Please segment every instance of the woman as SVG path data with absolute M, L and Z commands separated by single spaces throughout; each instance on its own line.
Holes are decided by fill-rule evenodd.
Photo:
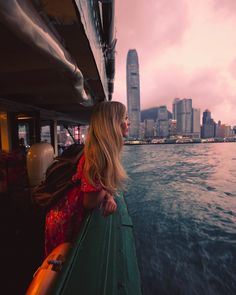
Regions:
M 103 215 L 107 216 L 115 212 L 117 207 L 114 197 L 118 190 L 122 189 L 125 180 L 127 176 L 121 162 L 121 153 L 123 145 L 123 137 L 127 136 L 128 132 L 128 119 L 125 106 L 118 102 L 102 102 L 97 105 L 94 110 L 92 115 L 88 134 L 84 149 L 84 154 L 81 158 L 78 165 L 76 174 L 73 176 L 73 180 L 81 179 L 81 186 L 74 188 L 49 211 L 46 217 L 45 242 L 45 251 L 47 256 L 56 246 L 64 242 L 73 242 L 79 231 L 87 210 L 90 210 L 100 205 L 103 210 Z

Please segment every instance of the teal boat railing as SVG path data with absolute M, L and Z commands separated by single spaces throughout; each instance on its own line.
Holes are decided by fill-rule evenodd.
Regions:
M 84 223 L 83 228 L 78 237 L 76 242 L 73 247 L 66 262 L 55 283 L 52 290 L 52 294 L 61 295 L 137 295 L 141 295 L 141 289 L 140 276 L 137 262 L 135 244 L 133 234 L 133 225 L 127 210 L 126 204 L 122 195 L 116 198 L 118 207 L 116 212 L 108 217 L 104 218 L 99 209 L 95 209 L 92 214 L 88 216 Z

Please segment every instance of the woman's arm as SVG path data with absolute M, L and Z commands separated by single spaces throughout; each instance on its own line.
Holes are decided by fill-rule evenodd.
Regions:
M 84 195 L 83 204 L 84 208 L 89 210 L 94 208 L 96 207 L 103 201 L 106 194 L 106 191 L 102 189 L 101 191 L 97 192 L 85 192 Z
M 100 204 L 101 204 L 101 208 L 103 209 L 103 216 L 105 216 L 105 217 L 115 212 L 117 208 L 117 205 L 115 201 L 113 196 L 106 191 L 104 190 L 99 191 L 101 192 L 88 192 L 84 193 L 84 196 L 83 205 L 85 209 L 90 210 L 96 207 Z

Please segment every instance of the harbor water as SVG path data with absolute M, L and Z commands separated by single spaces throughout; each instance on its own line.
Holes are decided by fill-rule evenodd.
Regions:
M 137 255 L 142 281 L 143 295 L 173 295 L 177 294 L 186 295 L 211 295 L 236 294 L 236 143 L 214 143 L 210 144 L 135 145 L 124 146 L 123 161 L 130 178 L 126 194 L 126 200 L 130 215 L 133 221 Z

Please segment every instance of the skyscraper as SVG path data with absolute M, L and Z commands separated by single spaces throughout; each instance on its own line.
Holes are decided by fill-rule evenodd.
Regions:
M 179 98 L 175 98 L 172 106 L 172 116 L 174 120 L 177 120 L 177 103 L 181 100 Z
M 177 133 L 183 135 L 190 135 L 192 132 L 192 99 L 183 99 L 176 102 L 176 112 L 177 118 L 176 116 L 177 122 Z
M 207 109 L 203 112 L 202 122 L 203 126 L 205 124 L 207 124 L 211 122 L 211 112 Z
M 140 136 L 140 121 L 141 117 L 140 110 L 140 90 L 139 71 L 139 67 L 137 51 L 134 49 L 132 49 L 128 51 L 126 68 L 127 82 L 127 97 L 128 115 L 130 124 L 129 131 L 129 137 L 132 138 L 139 138 Z
M 144 137 L 147 138 L 153 138 L 154 136 L 155 121 L 152 119 L 145 119 L 144 122 Z
M 215 137 L 215 133 L 216 125 L 214 121 L 211 117 L 211 112 L 209 110 L 205 110 L 203 113 L 202 122 L 202 130 L 201 134 L 202 138 L 211 138 Z
M 169 134 L 169 127 L 168 114 L 167 107 L 165 106 L 159 106 L 157 110 L 157 136 L 160 137 L 167 137 Z
M 200 138 L 201 129 L 200 122 L 200 109 L 192 108 L 192 129 L 193 137 L 196 138 Z

